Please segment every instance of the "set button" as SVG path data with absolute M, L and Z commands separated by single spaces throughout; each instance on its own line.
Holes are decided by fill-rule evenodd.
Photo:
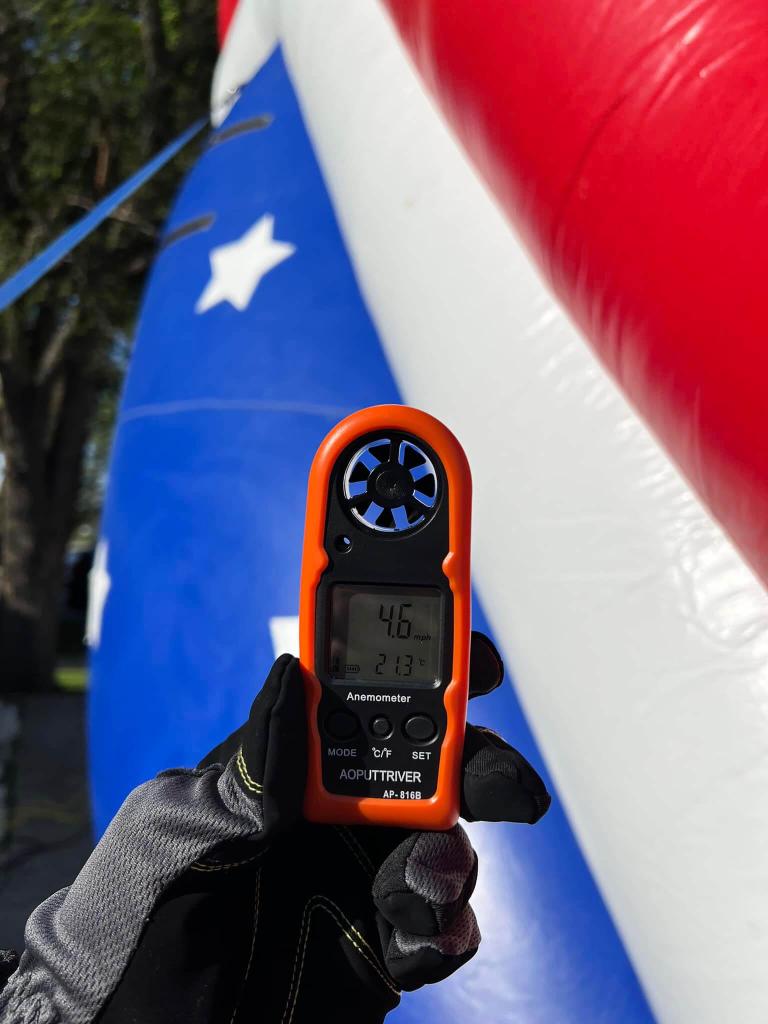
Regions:
M 406 719 L 403 728 L 406 737 L 414 742 L 422 743 L 426 743 L 434 739 L 437 733 L 437 728 L 433 720 L 428 716 L 424 714 L 416 714 Z

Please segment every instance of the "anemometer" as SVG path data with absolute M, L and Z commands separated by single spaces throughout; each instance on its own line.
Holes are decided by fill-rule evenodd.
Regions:
M 459 814 L 459 783 L 467 701 L 470 634 L 470 543 L 471 479 L 467 460 L 457 440 L 443 424 L 423 411 L 390 404 L 362 410 L 339 423 L 322 442 L 310 470 L 303 554 L 300 611 L 300 656 L 307 694 L 309 753 L 305 814 L 312 821 L 442 829 L 452 827 Z

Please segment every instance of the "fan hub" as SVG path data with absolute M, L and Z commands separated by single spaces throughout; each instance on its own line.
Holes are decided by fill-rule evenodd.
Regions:
M 383 507 L 393 507 L 401 504 L 413 495 L 414 486 L 411 474 L 402 466 L 395 464 L 387 464 L 372 472 L 369 482 L 369 491 Z

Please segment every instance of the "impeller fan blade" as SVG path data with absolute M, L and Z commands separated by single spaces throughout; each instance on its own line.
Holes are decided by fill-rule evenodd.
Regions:
M 381 460 L 369 449 L 364 449 L 358 457 L 360 463 L 361 463 L 371 472 L 380 464 Z
M 400 505 L 391 509 L 392 516 L 394 521 L 395 528 L 402 531 L 408 529 L 411 524 L 409 522 L 408 514 L 404 505 Z
M 363 516 L 364 520 L 370 525 L 374 526 L 378 525 L 378 520 L 384 510 L 383 507 L 374 502 L 371 502 Z
M 355 481 L 350 480 L 347 485 L 348 494 L 350 498 L 355 498 L 364 495 L 367 490 L 367 479 Z
M 414 467 L 410 469 L 410 474 L 414 482 L 418 481 L 429 474 L 433 473 L 432 467 L 426 461 L 422 464 Z
M 412 498 L 412 500 L 418 502 L 420 506 L 426 509 L 431 509 L 435 503 L 435 496 L 431 496 L 420 493 L 418 491 L 414 491 Z

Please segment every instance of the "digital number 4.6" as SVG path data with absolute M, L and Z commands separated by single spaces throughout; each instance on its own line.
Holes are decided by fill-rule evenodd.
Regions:
M 386 605 L 382 603 L 379 610 L 379 620 L 386 624 L 387 630 L 387 636 L 391 638 L 408 639 L 411 633 L 412 623 L 410 619 L 406 617 L 405 611 L 411 607 L 411 603 L 403 603 Z M 397 615 L 395 618 L 395 608 L 397 608 Z

